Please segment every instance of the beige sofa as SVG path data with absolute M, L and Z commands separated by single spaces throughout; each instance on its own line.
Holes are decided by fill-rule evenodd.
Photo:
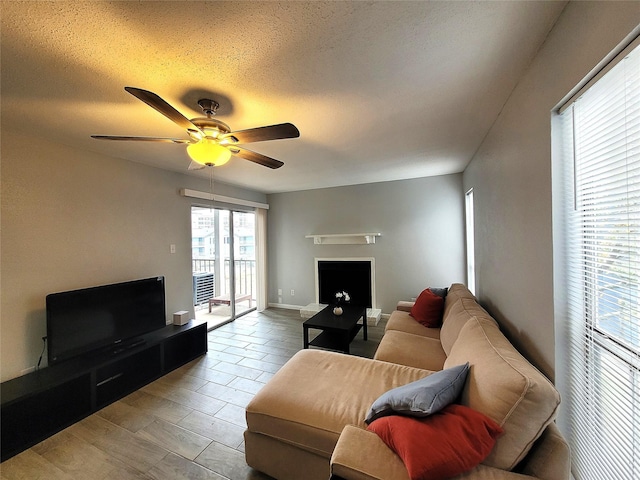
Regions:
M 389 318 L 384 335 L 373 360 L 320 350 L 304 350 L 297 353 L 258 393 L 246 408 L 247 428 L 245 435 L 246 460 L 250 466 L 280 480 L 343 478 L 349 480 L 408 480 L 408 474 L 401 459 L 381 441 L 377 435 L 366 430 L 364 419 L 373 402 L 386 391 L 422 378 L 438 370 L 470 362 L 469 374 L 459 401 L 495 420 L 505 430 L 489 456 L 478 467 L 458 477 L 468 479 L 519 479 L 568 480 L 570 476 L 570 458 L 568 446 L 553 422 L 561 399 L 550 382 L 517 352 L 500 331 L 497 324 L 462 284 L 453 284 L 446 297 L 442 329 L 434 329 L 421 326 L 409 314 L 412 304 L 402 301 Z

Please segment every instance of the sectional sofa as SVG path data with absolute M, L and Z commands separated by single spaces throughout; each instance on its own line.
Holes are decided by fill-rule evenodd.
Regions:
M 441 328 L 427 328 L 410 315 L 413 303 L 401 301 L 388 320 L 384 335 L 373 360 L 320 350 L 302 350 L 283 366 L 246 407 L 247 429 L 245 433 L 246 460 L 250 466 L 279 480 L 325 480 L 329 478 L 353 480 L 406 480 L 410 478 L 404 463 L 376 434 L 368 430 L 364 421 L 374 401 L 386 392 L 456 366 L 469 363 L 468 375 L 456 402 L 485 415 L 499 425 L 503 431 L 482 463 L 458 477 L 468 479 L 517 479 L 566 480 L 570 479 L 570 455 L 568 445 L 553 422 L 561 399 L 554 386 L 518 352 L 501 332 L 497 323 L 480 305 L 463 284 L 452 284 L 444 300 L 444 310 Z

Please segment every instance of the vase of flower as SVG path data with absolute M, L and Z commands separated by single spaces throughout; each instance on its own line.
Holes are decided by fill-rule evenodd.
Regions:
M 343 304 L 349 302 L 350 298 L 349 294 L 345 291 L 340 291 L 335 293 L 336 303 L 333 309 L 334 315 L 339 316 L 343 314 Z

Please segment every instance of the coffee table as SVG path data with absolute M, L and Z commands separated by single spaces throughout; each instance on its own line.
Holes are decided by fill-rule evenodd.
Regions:
M 367 338 L 367 328 L 366 307 L 362 306 L 348 305 L 343 305 L 343 314 L 339 316 L 333 315 L 333 306 L 328 306 L 307 320 L 303 324 L 303 334 L 304 348 L 307 349 L 310 345 L 328 349 L 341 351 L 348 354 L 350 344 L 362 327 L 363 331 L 363 337 L 366 342 Z M 323 330 L 320 334 L 309 342 L 309 328 Z M 357 323 L 362 319 L 362 324 Z

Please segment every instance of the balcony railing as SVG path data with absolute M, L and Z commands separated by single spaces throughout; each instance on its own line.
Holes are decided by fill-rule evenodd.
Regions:
M 255 300 L 254 293 L 254 286 L 256 278 L 256 260 L 241 259 L 234 261 L 235 281 L 235 288 L 236 296 L 250 294 L 252 299 Z M 212 274 L 215 276 L 217 259 L 192 259 L 192 271 L 194 277 L 204 274 Z M 223 262 L 222 276 L 224 277 L 220 283 L 216 278 L 214 281 L 216 292 L 212 296 L 228 294 L 230 281 L 230 259 L 226 258 Z M 196 291 L 194 294 L 194 299 L 202 299 L 205 295 L 201 292 Z M 208 298 L 204 300 L 198 300 L 199 304 L 204 303 Z M 194 286 L 199 283 L 194 281 Z
M 192 259 L 192 270 L 193 274 L 204 273 L 214 273 L 215 269 L 215 259 Z

